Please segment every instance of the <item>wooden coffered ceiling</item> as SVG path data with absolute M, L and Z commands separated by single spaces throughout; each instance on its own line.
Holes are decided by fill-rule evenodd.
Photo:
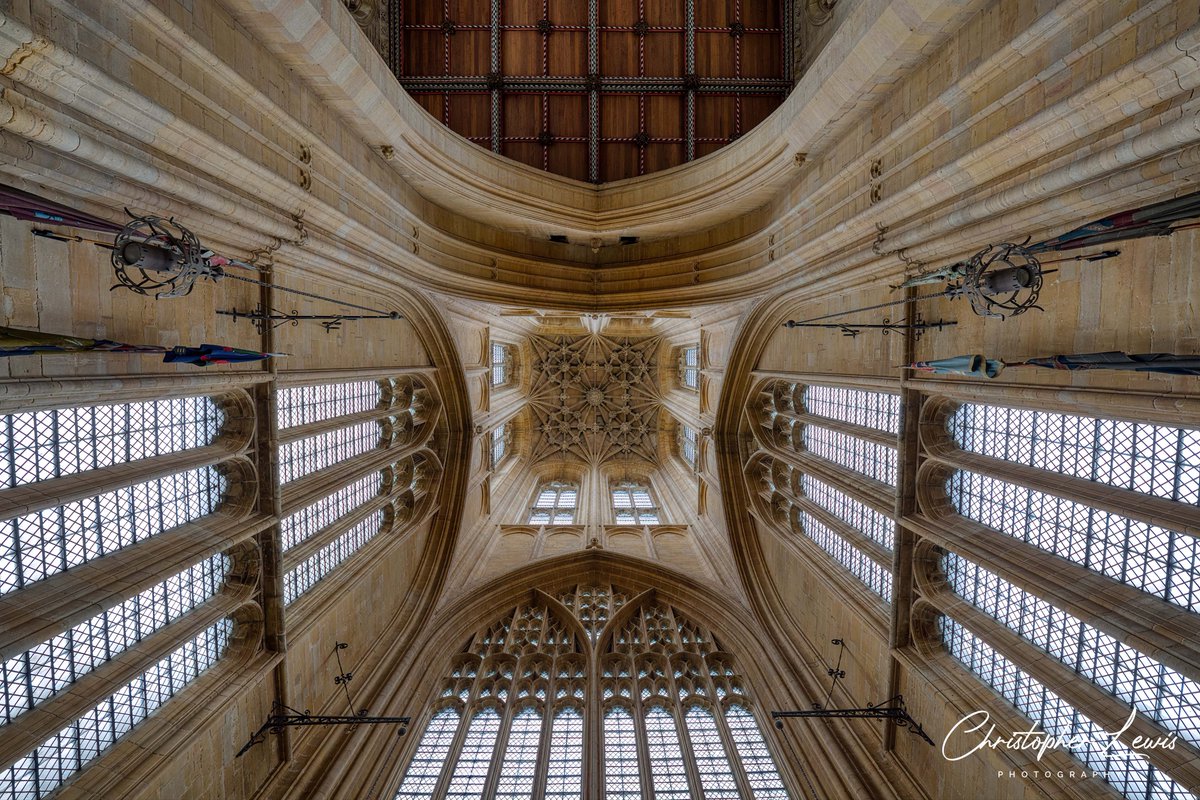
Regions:
M 679 165 L 717 150 L 753 128 L 780 104 L 791 87 L 788 0 L 435 0 L 394 0 L 386 5 L 389 64 L 407 90 L 431 114 L 474 143 L 531 166 L 579 180 L 600 183 L 637 176 Z

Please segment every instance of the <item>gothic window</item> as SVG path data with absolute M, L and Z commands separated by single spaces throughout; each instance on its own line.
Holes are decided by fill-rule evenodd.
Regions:
M 693 750 L 705 800 L 737 800 L 740 796 L 715 719 L 709 710 L 699 705 L 692 705 L 685 714 L 685 723 Z
M 897 435 L 899 431 L 900 409 L 900 395 L 839 387 L 811 385 L 805 387 L 803 394 L 803 407 L 807 413 Z
M 288 550 L 305 541 L 336 521 L 350 514 L 372 498 L 378 496 L 382 487 L 382 473 L 375 471 L 336 491 L 284 517 L 281 523 L 282 548 Z
M 643 525 L 660 523 L 659 508 L 655 505 L 648 486 L 635 483 L 622 482 L 613 486 L 611 492 L 613 509 L 616 523 L 621 524 Z
M 678 378 L 680 386 L 693 390 L 699 390 L 699 345 L 692 345 L 680 349 L 678 359 Z
M 583 763 L 602 765 L 603 796 L 610 800 L 631 800 L 652 794 L 656 798 L 788 798 L 751 707 L 745 683 L 713 635 L 668 605 L 652 602 L 620 612 L 630 594 L 615 587 L 581 585 L 556 593 L 562 604 L 535 601 L 519 606 L 475 633 L 453 661 L 395 796 L 398 800 L 481 797 L 486 787 L 495 785 L 497 798 L 579 799 L 583 795 Z M 601 713 L 602 740 L 584 740 L 591 708 Z M 586 641 L 572 634 L 562 615 L 564 605 L 590 633 Z M 601 662 L 599 681 L 589 681 L 588 654 Z
M 636 736 L 634 722 L 629 712 L 623 706 L 615 705 L 604 716 L 604 779 L 606 791 L 605 800 L 638 800 L 642 798 Z
M 507 422 L 494 428 L 491 435 L 491 441 L 490 464 L 492 469 L 495 469 L 503 460 L 508 450 L 510 437 L 510 428 Z
M 697 435 L 695 430 L 685 424 L 678 425 L 678 439 L 677 443 L 680 455 L 683 459 L 693 470 L 697 468 L 698 464 L 697 459 L 698 454 L 697 445 Z
M 0 416 L 0 486 L 12 487 L 205 446 L 213 443 L 224 425 L 225 415 L 210 397 L 187 397 L 151 401 L 24 412 Z
M 965 403 L 948 419 L 948 426 L 959 447 L 964 450 L 1190 504 L 1200 503 L 1200 431 L 1147 423 L 1135 423 L 1042 411 Z
M 726 707 L 725 716 L 738 757 L 745 771 L 755 800 L 786 800 L 788 796 L 754 716 L 748 708 L 738 703 L 732 703 Z
M 198 563 L 158 584 L 16 656 L 0 665 L 4 689 L 2 725 L 64 690 L 84 675 L 113 659 L 154 632 L 179 619 L 221 590 L 230 561 L 226 555 L 217 555 Z
M 95 496 L 19 516 L 2 523 L 4 535 L 0 539 L 0 595 L 23 588 L 51 576 L 213 513 L 219 506 L 229 484 L 221 471 L 213 467 L 202 467 L 107 491 Z
M 843 433 L 815 424 L 803 424 L 803 446 L 813 454 L 890 486 L 895 486 L 897 478 L 897 451 L 894 447 Z
M 548 761 L 545 800 L 578 800 L 582 795 L 583 719 L 579 711 L 573 707 L 566 707 L 555 716 L 552 728 Z
M 382 530 L 384 519 L 384 511 L 376 511 L 290 570 L 284 574 L 284 603 L 289 604 L 312 587 L 376 536 Z
M 287 483 L 356 456 L 366 453 L 380 446 L 382 435 L 380 424 L 376 421 L 367 421 L 287 442 L 279 448 L 279 470 L 281 483 Z
M 890 551 L 894 546 L 895 524 L 890 517 L 872 508 L 830 485 L 805 473 L 802 478 L 803 495 L 821 508 L 838 518 Z
M 219 660 L 229 643 L 235 623 L 227 617 L 214 624 L 102 700 L 87 712 L 71 721 L 35 749 L 0 773 L 0 797 L 4 800 L 34 800 L 48 796 L 71 776 L 113 745 L 124 735 Z
M 527 706 L 514 716 L 510 729 L 496 795 L 497 800 L 524 800 L 533 796 L 542 726 L 542 718 L 535 706 Z
M 1192 795 L 1186 788 L 1174 782 L 1135 751 L 1112 739 L 1112 735 L 1004 655 L 998 652 L 957 621 L 943 616 L 940 622 L 945 648 L 965 667 L 1048 733 L 1056 737 L 1078 737 L 1082 744 L 1071 749 L 1072 754 L 1094 772 L 1099 773 L 1120 792 L 1130 799 L 1152 797 L 1164 800 L 1188 800 Z
M 372 411 L 379 407 L 382 398 L 381 387 L 379 381 L 360 381 L 347 383 L 305 386 L 280 389 L 277 393 L 278 426 L 282 429 L 309 424 L 347 415 Z
M 455 707 L 446 707 L 434 714 L 424 733 L 397 795 L 398 800 L 402 798 L 431 798 L 448 758 L 458 726 L 460 715 Z
M 491 384 L 494 388 L 510 384 L 515 376 L 514 365 L 513 346 L 494 342 L 491 345 Z
M 955 593 L 1078 674 L 1193 744 L 1200 744 L 1200 684 L 1181 675 L 1171 668 L 1005 580 L 955 553 L 946 553 L 943 559 L 948 584 Z
M 539 489 L 529 516 L 528 524 L 532 525 L 571 524 L 575 523 L 576 508 L 578 496 L 578 484 L 554 481 L 544 485 Z
M 893 577 L 890 566 L 870 557 L 863 549 L 856 547 L 813 515 L 802 510 L 798 515 L 800 532 L 810 538 L 886 602 L 891 602 Z
M 254 500 L 254 470 L 239 453 L 250 441 L 251 399 L 236 389 L 222 394 L 29 411 L 0 416 L 0 491 L 10 508 L 24 511 L 5 520 L 0 541 L 0 593 L 8 603 L 44 609 L 39 618 L 46 635 L 1 663 L 0 726 L 13 741 L 43 742 L 0 773 L 0 798 L 43 798 L 100 755 L 217 660 L 227 649 L 234 625 L 230 617 L 206 626 L 191 621 L 193 613 L 237 606 L 222 593 L 233 568 L 233 552 L 208 555 L 194 552 L 192 522 L 207 535 L 239 521 Z M 126 559 L 108 559 L 91 574 L 74 568 L 164 535 L 176 537 L 155 562 L 139 553 Z M 60 619 L 61 597 L 92 613 Z M 161 578 L 146 580 L 151 564 L 161 564 Z M 177 630 L 191 631 L 191 640 L 179 643 Z

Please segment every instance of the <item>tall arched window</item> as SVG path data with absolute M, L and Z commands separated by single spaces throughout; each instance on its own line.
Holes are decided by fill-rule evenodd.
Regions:
M 47 608 L 40 625 L 47 638 L 9 656 L 1 666 L 0 728 L 10 742 L 42 742 L 16 761 L 0 765 L 0 798 L 41 798 L 54 791 L 224 656 L 236 628 L 233 616 L 258 578 L 254 530 L 243 523 L 256 502 L 256 470 L 244 454 L 252 439 L 253 405 L 245 391 L 231 390 L 220 394 L 25 411 L 0 416 L 0 510 L 4 533 L 0 547 L 0 618 L 13 619 L 16 609 Z M 145 574 L 149 560 L 160 566 L 162 578 L 148 585 Z M 215 541 L 229 549 L 212 554 Z
M 511 429 L 509 423 L 503 423 L 493 429 L 490 439 L 490 466 L 493 470 L 500 465 L 508 451 L 511 437 Z
M 611 586 L 577 586 L 558 593 L 562 603 L 545 598 L 518 607 L 477 632 L 454 660 L 399 786 L 396 798 L 480 797 L 486 786 L 496 786 L 496 797 L 559 800 L 583 798 L 583 763 L 601 764 L 604 798 L 784 798 L 788 797 L 753 712 L 745 683 L 712 634 L 668 605 L 655 602 L 647 596 L 631 607 L 630 593 Z M 599 708 L 602 739 L 584 741 L 590 708 Z M 589 682 L 588 662 L 600 660 L 599 682 Z M 582 638 L 567 615 L 572 615 L 590 634 Z
M 530 511 L 528 525 L 574 524 L 578 499 L 578 484 L 559 481 L 553 481 L 543 485 L 539 490 Z
M 747 475 L 765 522 L 815 543 L 838 564 L 886 602 L 892 601 L 892 564 L 896 528 L 890 512 L 894 505 L 900 406 L 899 395 L 855 388 L 813 385 L 778 380 L 767 382 L 753 402 L 759 424 L 752 429 L 763 450 L 747 464 Z
M 923 511 L 942 534 L 936 546 L 919 542 L 918 581 L 925 582 L 917 616 L 932 617 L 943 652 L 1052 735 L 1092 737 L 1096 744 L 1072 748 L 1072 754 L 1128 798 L 1186 798 L 1191 794 L 1170 777 L 1171 764 L 1200 757 L 1200 684 L 1171 666 L 1173 626 L 1165 624 L 1147 635 L 1139 614 L 1161 619 L 1200 608 L 1200 550 L 1195 536 L 1172 528 L 1172 520 L 1190 520 L 1200 491 L 1200 432 L 1187 428 L 935 399 L 924 408 L 923 444 L 938 457 L 923 467 L 918 489 Z M 1129 738 L 1109 744 L 1112 734 L 1133 712 L 1129 735 L 1163 732 L 1179 736 L 1172 760 L 1130 746 Z M 1069 610 L 1079 591 L 1121 598 L 1114 604 L 1132 611 L 1092 622 Z M 990 553 L 997 543 L 1004 548 L 1005 563 L 992 570 Z

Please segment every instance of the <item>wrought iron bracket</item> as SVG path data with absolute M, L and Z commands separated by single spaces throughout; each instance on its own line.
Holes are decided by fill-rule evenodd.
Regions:
M 788 718 L 878 719 L 889 720 L 901 727 L 907 729 L 909 733 L 919 737 L 931 746 L 935 746 L 933 740 L 924 732 L 923 727 L 910 716 L 905 706 L 903 695 L 898 695 L 877 705 L 868 705 L 864 708 L 842 709 L 817 708 L 806 711 L 772 711 L 771 716 L 777 728 L 783 729 L 783 719 Z
M 818 328 L 838 330 L 845 336 L 856 337 L 864 330 L 878 330 L 885 336 L 895 332 L 906 338 L 911 334 L 914 339 L 919 339 L 929 330 L 941 331 L 948 327 L 957 326 L 957 320 L 945 320 L 940 318 L 935 321 L 926 321 L 921 313 L 917 312 L 910 321 L 893 322 L 886 316 L 881 323 L 863 323 L 847 321 L 836 321 L 823 323 L 787 321 L 782 326 L 789 328 Z
M 287 324 L 297 326 L 300 321 L 318 321 L 327 333 L 340 329 L 343 322 L 373 319 L 400 319 L 401 315 L 397 311 L 388 314 L 370 315 L 336 314 L 330 315 L 303 315 L 294 310 L 287 312 L 272 308 L 268 311 L 260 304 L 252 311 L 240 311 L 236 308 L 228 310 L 217 310 L 218 314 L 231 317 L 235 320 L 244 319 L 252 321 L 261 336 L 266 330 L 280 327 Z
M 235 756 L 240 757 L 254 746 L 265 741 L 267 733 L 278 734 L 290 727 L 327 726 L 373 724 L 399 724 L 401 727 L 397 735 L 404 735 L 410 722 L 410 717 L 382 717 L 368 716 L 365 709 L 360 711 L 355 715 L 313 715 L 307 710 L 302 712 L 275 701 L 266 720 Z

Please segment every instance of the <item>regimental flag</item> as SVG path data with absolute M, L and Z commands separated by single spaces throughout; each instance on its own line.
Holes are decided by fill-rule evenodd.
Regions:
M 996 377 L 1006 368 L 1029 366 L 1065 370 L 1093 370 L 1098 369 L 1161 373 L 1166 374 L 1200 376 L 1200 355 L 1179 355 L 1168 353 L 1127 354 L 1118 350 L 1100 353 L 1080 354 L 1065 354 L 1032 358 L 1019 361 L 1004 361 L 986 358 L 981 355 L 964 355 L 943 359 L 910 363 L 903 368 L 942 374 L 960 375 L 991 379 Z
M 201 366 L 257 361 L 286 354 L 266 353 L 211 344 L 205 344 L 199 347 L 178 347 L 168 348 L 163 346 L 130 344 L 106 339 L 94 339 L 4 327 L 0 327 L 0 357 L 32 355 L 89 353 L 94 352 L 130 354 L 163 354 L 165 363 L 188 363 Z

